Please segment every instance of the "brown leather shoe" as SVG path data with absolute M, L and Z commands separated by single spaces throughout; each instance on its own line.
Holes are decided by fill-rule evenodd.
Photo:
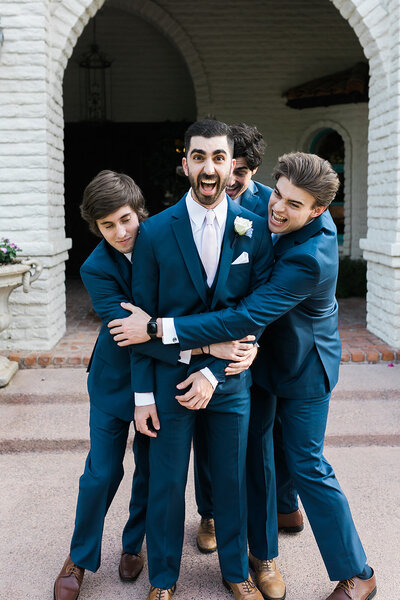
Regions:
M 122 581 L 132 582 L 136 580 L 143 568 L 144 561 L 142 557 L 138 554 L 130 554 L 122 551 L 119 567 L 119 576 Z
M 201 553 L 211 553 L 217 550 L 217 543 L 215 534 L 215 530 L 214 519 L 210 518 L 202 518 L 198 529 L 197 536 L 197 546 Z
M 268 600 L 283 600 L 286 595 L 286 587 L 282 576 L 278 569 L 274 560 L 262 560 L 258 559 L 249 552 L 249 563 L 255 574 L 256 583 L 264 598 Z
M 354 577 L 346 580 L 340 581 L 333 592 L 329 596 L 326 600 L 371 600 L 375 595 L 377 590 L 375 573 L 367 580 L 363 580 L 358 577 Z
M 151 586 L 150 589 L 149 593 L 147 597 L 147 600 L 170 600 L 175 592 L 176 588 L 176 584 L 172 588 L 168 589 L 164 589 L 158 588 Z
M 286 514 L 280 513 L 277 514 L 278 518 L 278 529 L 286 533 L 296 533 L 301 532 L 304 528 L 304 521 L 302 513 L 300 509 L 299 509 L 294 512 Z
M 250 575 L 247 580 L 239 583 L 234 583 L 223 579 L 224 586 L 234 594 L 236 600 L 264 600 L 260 592 L 254 583 Z
M 54 589 L 54 600 L 75 600 L 78 598 L 82 582 L 84 575 L 85 569 L 79 567 L 74 563 L 69 554 L 55 582 Z

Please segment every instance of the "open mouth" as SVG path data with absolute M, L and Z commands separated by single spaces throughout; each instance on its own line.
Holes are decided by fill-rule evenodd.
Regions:
M 205 196 L 211 195 L 215 192 L 217 185 L 217 181 L 212 181 L 202 179 L 204 180 L 200 180 L 200 189 L 202 194 L 207 195 Z
M 285 223 L 287 220 L 287 218 L 279 216 L 272 210 L 271 215 L 271 221 L 279 225 Z
M 232 186 L 227 186 L 226 189 L 226 193 L 230 196 L 234 196 L 239 192 L 240 188 L 240 186 L 239 185 L 236 185 Z

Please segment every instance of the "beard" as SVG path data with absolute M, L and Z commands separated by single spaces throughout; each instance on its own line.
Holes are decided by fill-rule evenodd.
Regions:
M 195 198 L 202 206 L 210 206 L 216 203 L 219 198 L 226 188 L 229 178 L 229 174 L 225 177 L 222 180 L 218 174 L 210 176 L 200 175 L 195 179 L 192 174 L 188 171 L 188 178 Z M 207 191 L 202 187 L 202 183 L 206 184 L 214 184 L 211 193 L 203 193 Z

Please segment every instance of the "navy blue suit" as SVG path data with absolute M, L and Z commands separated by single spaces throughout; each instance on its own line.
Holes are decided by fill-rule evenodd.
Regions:
M 100 564 L 102 534 L 105 516 L 123 476 L 123 462 L 130 423 L 133 418 L 134 407 L 131 377 L 131 350 L 119 347 L 110 334 L 106 324 L 114 318 L 124 318 L 128 313 L 120 307 L 120 302 L 131 300 L 132 265 L 126 257 L 102 240 L 81 267 L 81 277 L 90 295 L 93 306 L 103 323 L 89 364 L 88 387 L 90 402 L 90 437 L 91 445 L 83 474 L 80 479 L 75 526 L 71 544 L 71 556 L 73 561 L 81 567 L 96 571 Z M 144 535 L 148 488 L 148 437 L 136 432 L 133 445 L 136 466 L 133 480 L 128 522 L 124 529 L 122 542 L 125 552 L 136 554 L 140 551 Z M 164 346 L 160 343 L 143 345 L 142 352 L 147 352 L 173 364 L 178 361 L 179 353 L 177 348 Z M 142 372 L 139 377 L 149 376 Z
M 354 525 L 347 501 L 337 481 L 332 468 L 323 456 L 323 445 L 330 394 L 337 381 L 341 354 L 335 294 L 338 265 L 336 227 L 327 211 L 300 230 L 281 236 L 273 248 L 276 262 L 269 282 L 244 299 L 235 310 L 227 309 L 216 313 L 175 318 L 176 329 L 182 348 L 190 347 L 194 339 L 201 344 L 224 340 L 228 337 L 235 339 L 242 337 L 251 327 L 269 325 L 261 338 L 259 354 L 253 368 L 253 377 L 256 385 L 270 393 L 270 402 L 260 396 L 259 409 L 272 429 L 274 409 L 277 401 L 277 416 L 281 423 L 286 462 L 304 506 L 331 580 L 343 580 L 362 572 L 366 561 L 366 557 Z M 263 530 L 262 521 L 255 512 L 249 511 L 249 543 L 252 554 L 263 559 L 276 547 L 277 531 Z M 262 485 L 259 491 L 260 506 L 271 506 L 272 472 L 264 469 L 261 460 L 252 471 L 256 477 L 262 476 Z M 254 431 L 254 436 L 271 439 L 271 429 L 264 431 Z
M 236 306 L 241 298 L 267 281 L 273 261 L 272 245 L 266 230 L 265 220 L 236 205 L 228 199 L 228 210 L 219 266 L 213 286 L 209 288 L 195 244 L 184 197 L 180 202 L 143 223 L 134 250 L 134 261 L 133 295 L 137 304 L 150 314 L 167 316 L 186 315 Z M 150 440 L 150 480 L 146 532 L 150 581 L 154 587 L 169 588 L 178 580 L 184 528 L 184 496 L 192 435 L 197 411 L 191 411 L 181 406 L 175 398 L 177 384 L 186 378 L 188 370 L 186 365 L 171 366 L 148 358 L 154 367 L 156 403 L 161 427 L 157 437 Z M 206 409 L 216 530 L 221 569 L 224 577 L 229 581 L 238 582 L 248 578 L 247 549 L 245 459 L 250 401 L 249 397 L 250 373 L 246 372 L 225 379 L 224 370 L 226 362 L 206 357 L 219 383 Z M 234 218 L 239 215 L 253 221 L 253 237 L 239 236 L 234 232 Z M 204 357 L 192 357 L 190 371 L 196 371 L 205 365 Z M 232 264 L 244 251 L 248 254 L 248 263 Z M 247 333 L 259 333 L 259 326 L 254 326 Z M 135 386 L 135 365 L 133 361 L 133 383 Z
M 207 440 L 204 429 L 204 417 L 201 411 L 197 418 L 194 436 L 194 468 L 196 501 L 200 515 L 205 518 L 213 518 L 211 484 L 208 463 L 208 449 Z M 277 488 L 278 512 L 290 513 L 298 509 L 297 494 L 293 482 L 288 473 L 286 463 L 282 449 L 280 426 L 279 422 L 276 423 L 275 452 L 276 480 Z M 260 183 L 251 180 L 248 187 L 241 198 L 241 206 L 262 217 L 267 218 L 268 210 L 268 204 L 272 189 Z M 260 426 L 259 412 L 251 411 L 250 422 Z M 250 444 L 248 448 L 248 460 L 250 465 L 254 464 L 252 445 L 253 437 L 250 437 Z M 276 517 L 270 517 L 269 526 L 273 528 L 276 524 Z M 259 492 L 250 486 L 249 495 Z

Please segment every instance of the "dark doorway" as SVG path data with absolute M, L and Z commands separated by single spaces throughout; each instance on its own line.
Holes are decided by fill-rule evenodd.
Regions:
M 189 189 L 187 178 L 176 174 L 176 167 L 180 165 L 183 151 L 183 136 L 190 122 L 183 121 L 176 123 L 171 122 L 157 123 L 65 123 L 65 208 L 67 237 L 72 238 L 73 243 L 66 266 L 68 276 L 78 276 L 81 265 L 99 241 L 88 229 L 87 225 L 80 216 L 79 207 L 84 189 L 91 179 L 101 170 L 110 169 L 130 175 L 141 188 L 146 199 L 150 214 L 155 214 L 177 201 Z

